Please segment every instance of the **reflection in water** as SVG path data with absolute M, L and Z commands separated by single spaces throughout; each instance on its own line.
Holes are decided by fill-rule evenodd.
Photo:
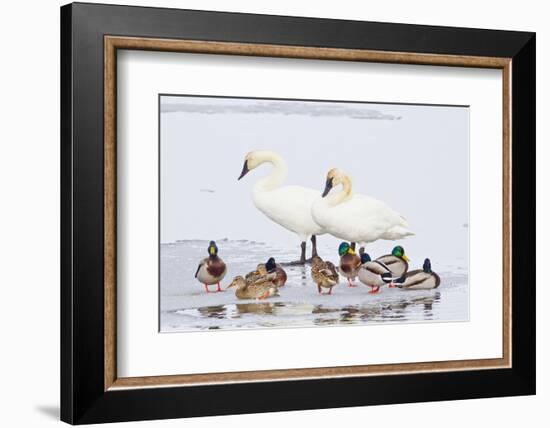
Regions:
M 305 266 L 301 266 L 303 267 L 300 267 L 301 275 L 301 284 L 302 286 L 306 286 L 308 285 L 307 281 L 306 270 Z
M 242 303 L 236 305 L 237 312 L 239 316 L 246 314 L 267 315 L 272 315 L 274 310 L 275 304 L 267 302 L 263 302 L 261 303 Z
M 197 309 L 200 314 L 206 317 L 222 319 L 226 317 L 226 309 L 225 305 L 215 305 L 217 306 L 213 306 L 201 307 Z
M 432 318 L 434 309 L 441 300 L 441 292 L 430 292 L 426 295 L 407 298 L 408 292 L 402 292 L 403 297 L 399 299 L 392 299 L 386 302 L 382 300 L 374 302 L 364 301 L 357 304 L 350 304 L 340 307 L 333 307 L 320 304 L 285 302 L 255 301 L 224 305 L 206 306 L 195 309 L 184 309 L 173 311 L 173 313 L 182 316 L 191 316 L 197 311 L 200 317 L 230 320 L 243 319 L 249 316 L 261 317 L 260 325 L 265 327 L 278 325 L 283 326 L 303 325 L 305 320 L 310 320 L 311 324 L 319 326 L 354 324 L 370 322 L 409 320 L 428 320 Z M 211 326 L 202 326 L 209 329 L 218 328 Z

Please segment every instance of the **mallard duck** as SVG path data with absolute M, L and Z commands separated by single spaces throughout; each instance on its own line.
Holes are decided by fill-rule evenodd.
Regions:
M 399 278 L 406 274 L 408 270 L 409 264 L 408 265 L 409 259 L 406 255 L 403 246 L 395 246 L 390 254 L 384 255 L 375 259 L 385 264 L 391 271 L 392 276 Z M 394 287 L 394 283 L 390 283 L 389 286 L 390 288 Z
M 253 282 L 268 274 L 264 263 L 260 263 L 259 265 L 258 263 L 256 270 L 250 272 L 245 275 L 245 280 L 248 282 Z
M 226 264 L 223 261 L 218 255 L 218 247 L 214 241 L 210 241 L 208 248 L 208 252 L 209 256 L 201 261 L 198 266 L 194 277 L 199 281 L 204 284 L 207 293 L 210 293 L 208 286 L 210 285 L 217 284 L 217 288 L 216 292 L 224 291 L 220 287 L 220 283 L 226 274 L 227 270 Z
M 256 270 L 250 272 L 245 275 L 245 279 L 252 282 L 269 273 L 277 273 L 274 281 L 277 287 L 281 287 L 285 285 L 287 278 L 286 272 L 281 265 L 276 263 L 274 258 L 271 256 L 265 264 L 262 263 L 258 264 Z
M 312 260 L 311 274 L 312 278 L 317 285 L 319 293 L 321 293 L 321 287 L 330 289 L 328 292 L 329 296 L 332 292 L 332 288 L 339 282 L 339 275 L 333 263 L 329 261 L 324 261 L 318 256 L 314 256 Z
M 351 282 L 357 277 L 357 270 L 361 264 L 361 259 L 355 252 L 347 242 L 342 242 L 339 246 L 338 252 L 340 256 L 339 271 L 341 275 L 348 279 L 348 287 L 353 287 L 357 286 Z
M 325 233 L 324 229 L 313 220 L 311 212 L 312 203 L 318 196 L 318 192 L 306 187 L 294 185 L 283 185 L 288 172 L 286 163 L 282 157 L 273 151 L 252 151 L 245 156 L 243 168 L 238 180 L 240 180 L 250 172 L 266 162 L 272 167 L 268 175 L 258 180 L 253 189 L 252 196 L 255 207 L 270 219 L 298 236 L 301 242 L 301 252 L 300 259 L 289 264 L 305 265 L 306 261 L 306 242 L 310 237 L 312 245 L 312 256 L 317 255 L 316 235 Z
M 394 240 L 404 238 L 413 234 L 405 218 L 383 202 L 365 195 L 352 193 L 352 180 L 347 174 L 336 168 L 329 170 L 326 177 L 325 188 L 321 196 L 312 204 L 311 213 L 313 218 L 325 231 L 338 238 L 352 243 L 366 243 L 373 242 L 379 239 Z M 339 185 L 343 186 L 340 191 L 331 191 Z
M 358 277 L 361 282 L 371 288 L 368 294 L 374 294 L 380 292 L 380 287 L 395 280 L 388 266 L 386 266 L 383 262 L 376 260 L 372 261 L 369 254 L 363 252 L 361 255 L 361 265 L 358 270 Z
M 397 281 L 396 284 L 400 289 L 417 290 L 435 289 L 440 286 L 441 281 L 439 275 L 432 271 L 430 259 L 426 258 L 423 264 L 423 268 L 411 271 L 404 276 L 402 281 Z
M 267 273 L 276 273 L 275 282 L 275 286 L 280 287 L 284 286 L 287 280 L 287 276 L 286 272 L 281 265 L 276 263 L 274 258 L 270 257 L 265 265 L 265 269 Z
M 262 276 L 254 281 L 247 280 L 241 276 L 236 276 L 227 288 L 237 287 L 235 294 L 238 299 L 258 299 L 262 300 L 269 297 L 278 296 L 278 290 L 274 282 L 276 275 L 277 274 L 273 273 Z

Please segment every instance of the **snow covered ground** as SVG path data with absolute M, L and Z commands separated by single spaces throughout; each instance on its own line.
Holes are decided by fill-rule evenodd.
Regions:
M 160 330 L 164 332 L 275 327 L 279 328 L 346 325 L 358 325 L 394 322 L 443 322 L 468 320 L 469 301 L 467 259 L 461 258 L 440 262 L 435 254 L 431 256 L 433 269 L 441 276 L 442 284 L 435 290 L 411 291 L 383 288 L 379 294 L 371 295 L 367 293 L 369 289 L 356 281 L 359 287 L 349 288 L 343 279 L 334 289 L 332 295 L 319 295 L 310 275 L 310 267 L 285 267 L 288 277 L 286 285 L 280 289 L 280 297 L 261 301 L 236 299 L 233 288 L 221 293 L 206 294 L 203 285 L 193 278 L 198 262 L 206 256 L 207 240 L 187 240 L 161 245 L 160 254 L 161 269 L 160 282 Z M 272 256 L 279 262 L 294 260 L 298 257 L 298 248 L 284 248 L 254 241 L 221 239 L 217 241 L 221 256 L 228 266 L 228 272 L 221 285 L 225 289 L 235 275 L 244 275 Z M 338 256 L 333 243 L 319 246 L 319 252 L 322 257 L 337 263 Z M 379 249 L 383 246 L 391 250 L 392 243 L 384 242 L 366 248 L 375 257 L 385 252 Z M 407 253 L 412 260 L 411 269 L 421 266 L 425 254 Z

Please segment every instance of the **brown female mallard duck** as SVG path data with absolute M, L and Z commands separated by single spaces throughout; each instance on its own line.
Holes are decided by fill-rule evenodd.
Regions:
M 217 284 L 217 292 L 223 291 L 220 287 L 220 283 L 227 271 L 226 265 L 218 255 L 218 247 L 214 241 L 210 241 L 208 248 L 208 252 L 209 256 L 201 261 L 198 266 L 194 277 L 199 281 L 204 284 L 207 293 L 211 292 L 207 289 L 209 285 Z
M 227 288 L 228 289 L 236 286 L 236 290 L 235 294 L 238 299 L 258 299 L 262 300 L 269 297 L 278 296 L 278 290 L 274 282 L 276 274 L 274 273 L 260 277 L 253 281 L 247 280 L 241 276 L 236 276 Z
M 321 293 L 321 288 L 328 288 L 329 290 L 327 294 L 332 294 L 332 289 L 339 281 L 339 275 L 336 268 L 334 264 L 329 261 L 324 261 L 318 256 L 314 256 L 312 259 L 311 275 L 313 279 L 317 286 L 319 293 Z
M 254 270 L 250 272 L 245 275 L 245 280 L 248 282 L 253 282 L 262 277 L 268 274 L 264 263 L 260 263 L 259 265 L 258 263 L 256 270 Z
M 342 242 L 339 246 L 338 250 L 340 257 L 339 271 L 346 279 L 347 277 L 349 287 L 355 287 L 357 286 L 351 282 L 357 277 L 357 272 L 361 264 L 361 259 L 347 242 Z
M 286 272 L 281 265 L 276 263 L 274 258 L 272 257 L 264 264 L 262 263 L 258 264 L 256 270 L 250 272 L 245 275 L 245 279 L 252 282 L 269 273 L 276 273 L 274 282 L 277 287 L 281 287 L 285 285 L 287 278 Z
M 431 270 L 431 261 L 427 258 L 424 262 L 422 269 L 419 269 L 408 272 L 401 280 L 395 281 L 398 288 L 411 290 L 419 290 L 434 289 L 440 286 L 441 281 L 439 275 Z
M 376 259 L 376 260 L 381 262 L 385 264 L 390 270 L 393 277 L 401 277 L 407 273 L 409 266 L 409 258 L 405 254 L 405 249 L 401 246 L 395 246 L 390 254 L 384 255 Z M 391 282 L 389 285 L 390 288 L 395 287 Z

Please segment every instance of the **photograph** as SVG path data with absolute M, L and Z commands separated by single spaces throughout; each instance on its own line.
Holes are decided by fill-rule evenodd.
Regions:
M 230 97 L 177 94 L 159 94 L 159 303 L 159 332 L 176 332 L 297 327 L 321 327 L 391 323 L 464 322 L 469 320 L 469 106 L 384 103 L 349 101 Z
M 549 380 L 537 367 L 540 317 L 536 268 L 545 242 L 537 225 L 538 198 L 537 141 L 540 48 L 546 37 L 543 15 L 522 4 L 495 13 L 495 7 L 450 9 L 424 5 L 373 3 L 363 7 L 309 7 L 259 4 L 186 5 L 134 2 L 134 5 L 79 3 L 36 7 L 34 13 L 7 21 L 9 33 L 21 35 L 21 42 L 7 43 L 17 61 L 6 68 L 13 93 L 10 148 L 22 151 L 22 163 L 8 155 L 7 189 L 18 200 L 5 212 L 16 220 L 4 222 L 15 239 L 6 246 L 15 257 L 8 286 L 6 323 L 14 340 L 12 358 L 57 345 L 32 365 L 30 376 L 41 380 L 28 399 L 20 373 L 29 369 L 9 362 L 8 388 L 27 398 L 10 406 L 9 425 L 128 423 L 167 424 L 223 422 L 244 428 L 242 421 L 280 426 L 285 423 L 330 426 L 363 417 L 378 425 L 392 419 L 411 428 L 449 420 L 460 426 L 489 406 L 494 422 L 507 427 L 522 424 L 521 414 L 541 414 L 540 380 Z M 57 101 L 59 106 L 29 118 L 21 87 L 31 87 L 36 99 Z M 29 270 L 28 242 L 49 247 Z M 36 318 L 44 322 L 37 340 L 25 341 L 19 332 L 36 330 Z M 58 293 L 43 285 L 49 269 L 59 284 Z M 20 302 L 32 303 L 34 317 L 21 317 Z M 48 62 L 36 80 L 24 72 Z M 21 46 L 34 46 L 39 32 L 40 48 L 31 55 Z M 23 284 L 22 271 L 35 275 Z M 45 188 L 33 198 L 28 189 Z M 18 31 L 22 24 L 38 32 Z M 27 191 L 10 183 L 28 183 Z M 10 289 L 29 294 L 9 296 Z M 60 148 L 49 147 L 58 137 Z M 49 250 L 56 238 L 58 251 Z

